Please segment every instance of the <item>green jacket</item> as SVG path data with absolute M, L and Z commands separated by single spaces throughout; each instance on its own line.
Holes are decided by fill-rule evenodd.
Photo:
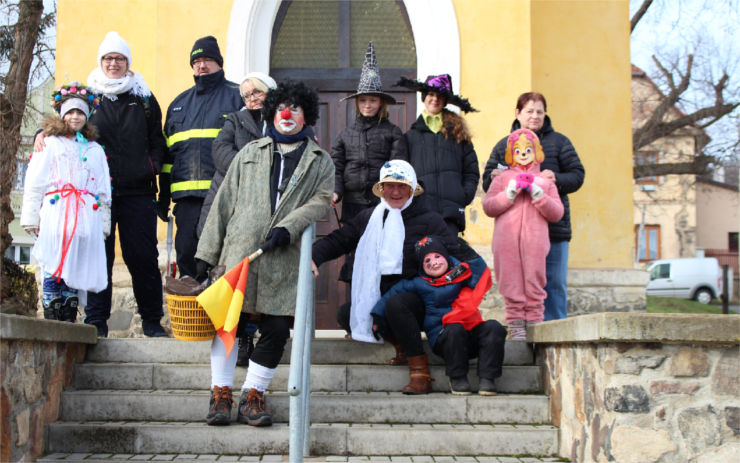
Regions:
M 250 264 L 243 312 L 261 313 L 273 315 L 294 315 L 296 298 L 301 236 L 307 226 L 325 216 L 329 209 L 334 186 L 334 166 L 329 154 L 310 139 L 290 181 L 281 197 L 275 212 L 271 214 L 269 191 L 270 168 L 273 157 L 272 138 L 267 137 L 250 142 L 236 155 L 216 196 L 203 230 L 195 257 L 214 265 L 225 265 L 227 271 L 259 248 L 272 228 L 283 227 L 290 232 L 291 244 L 264 254 Z

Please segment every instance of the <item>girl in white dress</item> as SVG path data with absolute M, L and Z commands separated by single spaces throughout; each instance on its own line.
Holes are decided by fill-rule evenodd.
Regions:
M 43 273 L 43 291 L 42 300 L 45 318 L 72 322 L 76 320 L 78 303 L 85 300 L 85 291 L 101 291 L 107 287 L 106 259 L 104 241 L 110 232 L 110 213 L 111 191 L 109 170 L 103 149 L 94 141 L 97 135 L 95 127 L 87 123 L 87 119 L 100 100 L 83 85 L 73 81 L 54 92 L 52 105 L 60 116 L 47 118 L 43 124 L 43 131 L 51 136 L 45 138 L 46 146 L 41 152 L 33 154 L 29 163 L 25 179 L 21 226 L 37 238 L 32 254 Z

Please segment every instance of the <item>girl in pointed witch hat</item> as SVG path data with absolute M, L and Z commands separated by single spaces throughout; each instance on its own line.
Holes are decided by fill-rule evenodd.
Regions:
M 451 78 L 448 74 L 428 76 L 424 83 L 402 77 L 396 85 L 421 92 L 424 108 L 405 136 L 408 145 L 409 159 L 425 189 L 428 206 L 442 215 L 450 230 L 455 234 L 465 230 L 465 207 L 471 203 L 474 198 L 479 179 L 479 170 L 477 157 L 471 140 L 471 136 L 463 117 L 444 108 L 448 104 L 456 105 L 465 113 L 477 110 L 471 106 L 470 101 L 453 93 Z
M 408 160 L 406 143 L 401 129 L 389 121 L 387 107 L 397 102 L 392 96 L 382 91 L 380 75 L 373 43 L 370 42 L 367 49 L 360 79 L 356 93 L 348 96 L 342 100 L 354 99 L 356 114 L 356 119 L 346 126 L 334 141 L 331 150 L 331 155 L 336 168 L 332 207 L 336 207 L 336 203 L 342 202 L 342 223 L 350 220 L 362 210 L 376 206 L 380 200 L 371 189 L 377 180 L 381 168 L 388 160 L 395 159 Z M 347 282 L 351 281 L 354 254 L 350 254 L 340 272 L 339 279 Z M 340 307 L 337 316 L 339 324 L 349 332 L 349 304 L 344 310 Z

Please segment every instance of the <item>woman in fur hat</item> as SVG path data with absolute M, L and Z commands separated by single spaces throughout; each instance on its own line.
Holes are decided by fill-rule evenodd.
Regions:
M 456 234 L 465 230 L 465 207 L 471 203 L 477 189 L 480 176 L 477 156 L 472 143 L 472 138 L 463 117 L 445 108 L 447 104 L 455 105 L 465 113 L 477 110 L 471 106 L 468 100 L 453 93 L 451 79 L 448 74 L 427 77 L 423 83 L 402 77 L 396 85 L 412 89 L 420 92 L 424 106 L 422 113 L 405 134 L 409 152 L 409 161 L 416 171 L 420 181 L 424 186 L 429 207 L 441 214 L 452 233 Z
M 98 130 L 88 122 L 89 115 L 100 100 L 81 84 L 74 82 L 59 89 L 53 94 L 52 105 L 59 116 L 44 119 L 43 129 L 46 134 L 45 148 L 31 157 L 25 179 L 21 226 L 37 239 L 32 252 L 43 273 L 43 289 L 42 300 L 45 318 L 72 322 L 76 321 L 79 298 L 86 299 L 82 292 L 103 290 L 107 286 L 104 239 L 109 235 L 111 221 L 109 172 L 104 152 L 96 141 Z
M 320 148 L 309 135 L 308 126 L 315 124 L 319 113 L 318 95 L 302 83 L 283 82 L 267 94 L 262 113 L 269 124 L 267 136 L 247 144 L 235 157 L 216 196 L 201 236 L 195 256 L 199 274 L 206 275 L 207 267 L 218 265 L 232 268 L 248 255 L 261 248 L 265 254 L 250 265 L 242 315 L 255 316 L 261 335 L 248 362 L 247 375 L 242 385 L 237 417 L 238 422 L 254 426 L 270 426 L 273 418 L 265 406 L 264 394 L 275 372 L 287 341 L 295 310 L 301 234 L 306 227 L 322 218 L 329 210 L 334 181 L 334 167 L 329 154 Z M 207 420 L 208 425 L 225 425 L 230 423 L 235 365 L 237 360 L 237 349 L 232 349 L 227 358 L 225 343 L 216 335 L 211 346 L 212 395 Z

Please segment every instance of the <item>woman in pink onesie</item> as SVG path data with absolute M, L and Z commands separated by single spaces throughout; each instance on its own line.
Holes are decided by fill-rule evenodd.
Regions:
M 510 168 L 495 178 L 483 201 L 483 208 L 486 215 L 496 218 L 492 244 L 495 274 L 499 291 L 504 297 L 507 322 L 511 340 L 526 340 L 526 325 L 543 321 L 546 279 L 545 260 L 550 247 L 548 232 L 548 222 L 556 222 L 562 217 L 564 210 L 554 181 L 540 176 L 540 165 L 544 159 L 545 154 L 535 133 L 524 128 L 511 133 L 507 141 L 505 159 Z

